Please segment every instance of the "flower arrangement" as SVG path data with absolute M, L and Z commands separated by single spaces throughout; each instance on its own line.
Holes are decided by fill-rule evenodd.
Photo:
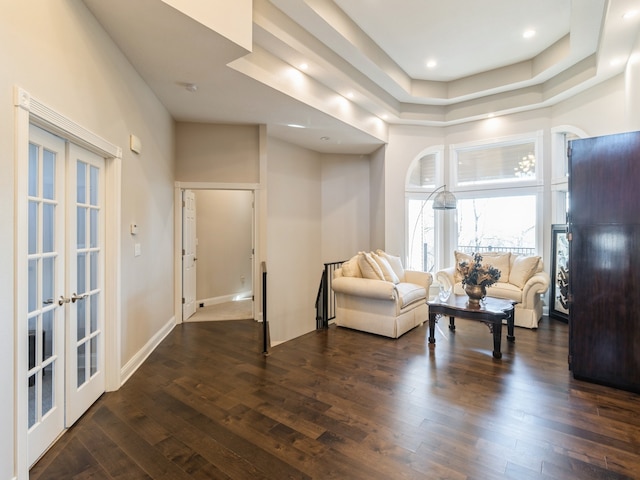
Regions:
M 484 287 L 489 287 L 498 281 L 501 275 L 501 271 L 490 265 L 482 265 L 483 257 L 478 253 L 472 254 L 473 260 L 472 262 L 464 261 L 460 262 L 456 267 L 458 271 L 462 276 L 462 285 L 478 285 Z

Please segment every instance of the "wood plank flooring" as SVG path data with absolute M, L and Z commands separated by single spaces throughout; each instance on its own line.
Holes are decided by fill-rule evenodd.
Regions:
M 438 321 L 435 346 L 428 346 L 426 324 L 395 340 L 332 326 L 272 348 L 269 357 L 260 355 L 260 324 L 250 321 L 189 323 L 177 327 L 119 391 L 105 394 L 32 468 L 30 479 L 453 479 L 615 479 L 640 478 L 640 395 L 575 380 L 567 369 L 568 325 L 544 317 L 537 331 L 516 328 L 516 343 L 502 342 L 503 359 L 492 359 L 492 338 L 485 324 L 457 318 L 455 334 L 447 330 L 448 318 Z

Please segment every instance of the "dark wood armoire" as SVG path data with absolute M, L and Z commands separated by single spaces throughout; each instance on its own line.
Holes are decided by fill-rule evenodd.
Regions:
M 575 378 L 608 385 L 629 391 L 640 392 L 640 131 L 571 141 L 569 149 L 569 273 L 570 310 L 569 315 L 569 366 Z

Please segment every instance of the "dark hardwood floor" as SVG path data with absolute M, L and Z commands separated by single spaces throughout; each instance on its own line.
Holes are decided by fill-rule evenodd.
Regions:
M 446 318 L 437 324 L 436 346 L 428 346 L 426 324 L 395 340 L 335 327 L 312 333 L 273 348 L 266 359 L 260 353 L 260 324 L 250 321 L 195 323 L 179 325 L 119 391 L 105 394 L 32 469 L 30 479 L 395 479 L 602 479 L 640 478 L 640 395 L 575 380 L 567 369 L 568 325 L 544 317 L 537 331 L 517 328 L 515 345 L 503 340 L 501 361 L 492 358 L 492 338 L 485 324 L 457 319 L 455 334 L 448 331 Z

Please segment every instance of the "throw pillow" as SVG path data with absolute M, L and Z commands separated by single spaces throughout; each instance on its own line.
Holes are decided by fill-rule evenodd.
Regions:
M 509 278 L 509 283 L 518 286 L 519 288 L 523 288 L 527 281 L 533 276 L 537 269 L 540 258 L 539 256 L 523 256 L 517 255 L 514 259 Z
M 482 265 L 490 265 L 497 269 L 501 272 L 500 282 L 508 283 L 510 275 L 511 259 L 511 252 L 485 252 L 487 253 L 480 253 L 483 257 Z
M 358 265 L 362 274 L 364 278 L 379 280 L 384 280 L 384 276 L 380 268 L 370 254 L 365 252 L 359 252 L 358 259 Z
M 358 263 L 358 255 L 355 255 L 350 259 L 342 264 L 341 269 L 342 267 L 342 275 L 346 277 L 362 277 Z
M 371 251 L 371 255 L 379 266 L 383 274 L 385 280 L 397 284 L 399 283 L 399 279 L 387 260 L 383 257 Z
M 404 281 L 405 274 L 403 265 L 400 257 L 391 255 L 387 253 L 382 250 L 378 249 L 377 254 L 383 258 L 386 259 L 398 278 L 399 282 Z
M 471 263 L 473 260 L 472 256 L 463 252 L 455 251 L 454 252 L 455 265 L 454 276 L 455 283 L 461 282 L 463 278 L 458 269 L 458 265 L 463 261 Z

